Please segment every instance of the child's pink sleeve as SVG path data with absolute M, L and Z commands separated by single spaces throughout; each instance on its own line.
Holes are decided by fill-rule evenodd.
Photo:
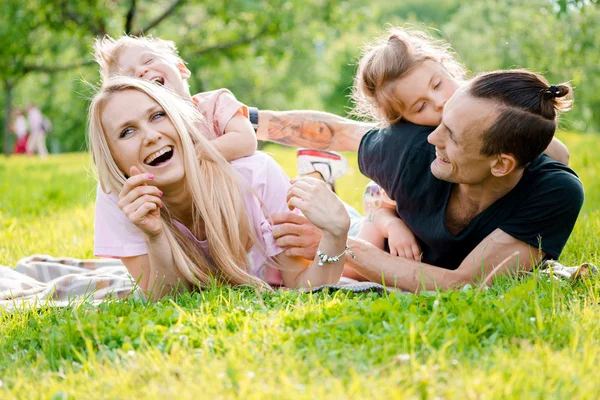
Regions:
M 243 103 L 239 102 L 231 92 L 227 89 L 219 89 L 214 91 L 199 93 L 193 97 L 194 101 L 208 123 L 209 127 L 212 128 L 212 133 L 217 137 L 222 136 L 227 125 L 236 114 L 240 113 L 247 118 L 249 117 L 248 109 Z
M 115 258 L 136 256 L 149 253 L 148 252 L 143 232 L 134 225 L 117 206 L 117 196 L 111 193 L 110 195 L 103 192 L 98 184 L 95 208 L 94 245 L 94 255 L 98 257 L 108 257 Z

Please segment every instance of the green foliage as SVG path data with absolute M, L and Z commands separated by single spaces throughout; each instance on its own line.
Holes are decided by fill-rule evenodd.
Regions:
M 310 295 L 287 290 L 261 294 L 248 288 L 217 288 L 150 303 L 139 300 L 108 301 L 95 308 L 85 304 L 59 310 L 48 307 L 0 314 L 0 398 L 199 398 L 270 398 L 311 399 L 317 396 L 332 398 L 596 398 L 598 393 L 597 366 L 600 361 L 600 347 L 597 338 L 600 333 L 600 279 L 596 278 L 581 283 L 559 282 L 537 275 L 520 279 L 500 278 L 485 292 L 471 288 L 456 291 L 382 295 L 333 292 Z M 14 265 L 20 257 L 38 253 L 86 258 L 92 256 L 94 180 L 89 170 L 89 156 L 82 153 L 52 156 L 44 160 L 22 157 L 0 158 L 0 264 Z M 595 183 L 600 172 L 595 155 L 599 148 L 594 136 L 561 132 L 560 137 L 571 150 L 572 164 L 585 185 L 586 199 L 582 215 L 561 259 L 565 263 L 593 262 L 599 264 L 597 233 L 600 229 L 600 187 Z M 351 169 L 336 185 L 342 198 L 359 208 L 366 179 L 358 173 L 355 154 L 347 154 Z M 291 176 L 295 175 L 294 149 L 270 145 L 266 148 Z
M 529 1 L 525 8 L 520 1 L 504 2 L 493 0 L 485 0 L 460 9 L 449 23 L 442 27 L 443 32 L 448 35 L 461 59 L 474 72 L 496 69 L 527 68 L 544 74 L 549 81 L 556 84 L 568 81 L 575 87 L 575 107 L 563 120 L 565 127 L 583 131 L 598 131 L 600 127 L 600 114 L 594 111 L 600 107 L 597 78 L 600 61 L 600 36 L 598 32 L 600 25 L 600 7 L 587 7 L 582 10 L 576 9 L 564 14 L 557 14 L 551 4 L 544 0 Z
M 193 92 L 228 87 L 243 101 L 265 107 L 293 103 L 299 92 L 310 93 L 319 80 L 317 44 L 334 37 L 363 17 L 358 1 L 313 0 L 302 2 L 292 2 L 285 0 L 261 0 L 228 2 L 164 1 L 109 2 L 90 0 L 83 2 L 59 2 L 40 0 L 23 3 L 12 0 L 4 6 L 6 12 L 0 16 L 3 42 L 11 44 L 0 51 L 0 80 L 4 80 L 4 92 L 9 95 L 7 83 L 16 84 L 14 106 L 23 106 L 32 101 L 38 103 L 54 123 L 54 147 L 63 151 L 78 151 L 84 148 L 86 109 L 90 91 L 81 81 L 98 82 L 97 66 L 91 63 L 91 48 L 95 37 L 108 33 L 116 38 L 123 33 L 127 14 L 131 12 L 130 32 L 151 34 L 174 40 L 193 74 L 191 84 Z M 318 99 L 318 93 L 312 93 L 309 100 Z
M 190 83 L 193 92 L 227 87 L 243 102 L 266 109 L 315 109 L 344 114 L 351 105 L 348 98 L 361 45 L 380 34 L 387 25 L 411 24 L 418 27 L 432 27 L 431 33 L 450 41 L 467 67 L 474 72 L 492 69 L 522 67 L 545 73 L 552 82 L 570 81 L 575 87 L 575 109 L 563 118 L 564 127 L 593 132 L 600 130 L 600 98 L 598 84 L 600 8 L 596 1 L 563 0 L 535 0 L 530 2 L 487 0 L 470 4 L 454 0 L 408 0 L 400 2 L 353 0 L 340 1 L 316 0 L 297 2 L 286 0 L 240 0 L 225 2 L 202 2 L 198 0 L 116 1 L 87 0 L 78 2 L 41 0 L 26 1 L 6 0 L 0 7 L 0 38 L 4 44 L 0 50 L 0 103 L 5 109 L 0 121 L 5 119 L 7 98 L 10 93 L 13 106 L 23 106 L 32 101 L 38 103 L 55 124 L 49 146 L 57 151 L 79 151 L 85 149 L 84 138 L 88 99 L 92 92 L 80 81 L 98 82 L 97 67 L 91 63 L 91 47 L 94 37 L 107 33 L 117 37 L 124 32 L 131 4 L 135 4 L 130 22 L 130 33 L 142 32 L 175 40 L 192 73 Z M 15 87 L 9 94 L 7 83 Z M 166 12 L 166 17 L 155 23 Z

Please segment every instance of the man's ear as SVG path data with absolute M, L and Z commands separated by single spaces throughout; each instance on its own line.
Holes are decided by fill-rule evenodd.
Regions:
M 515 157 L 511 154 L 501 153 L 496 157 L 492 163 L 491 168 L 491 173 L 496 177 L 501 177 L 505 176 L 509 174 L 518 168 L 518 163 Z
M 186 67 L 184 63 L 178 63 L 178 66 L 177 64 L 180 73 L 182 77 L 182 79 L 186 80 L 190 78 L 191 74 L 190 70 Z

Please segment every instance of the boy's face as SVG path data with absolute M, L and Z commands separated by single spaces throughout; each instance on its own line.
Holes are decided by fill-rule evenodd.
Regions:
M 190 91 L 186 81 L 190 76 L 190 72 L 182 63 L 177 65 L 159 53 L 143 46 L 129 46 L 122 51 L 117 60 L 117 64 L 114 72 L 122 75 L 134 77 L 154 82 L 176 92 L 183 97 L 187 98 L 191 97 Z

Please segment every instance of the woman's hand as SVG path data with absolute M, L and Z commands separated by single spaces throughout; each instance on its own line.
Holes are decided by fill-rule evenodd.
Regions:
M 137 227 L 142 230 L 147 237 L 156 238 L 162 233 L 163 223 L 160 217 L 160 208 L 164 207 L 161 200 L 162 192 L 157 187 L 148 184 L 155 178 L 152 174 L 142 174 L 140 170 L 133 165 L 130 169 L 130 176 L 125 183 L 122 190 L 119 195 L 118 206 L 131 222 Z
M 311 223 L 325 232 L 329 233 L 334 236 L 339 236 L 346 235 L 350 226 L 350 218 L 344 206 L 340 200 L 328 187 L 323 181 L 313 178 L 303 177 L 292 180 L 292 186 L 289 190 L 287 196 L 287 202 L 290 209 L 298 208 L 309 219 Z

